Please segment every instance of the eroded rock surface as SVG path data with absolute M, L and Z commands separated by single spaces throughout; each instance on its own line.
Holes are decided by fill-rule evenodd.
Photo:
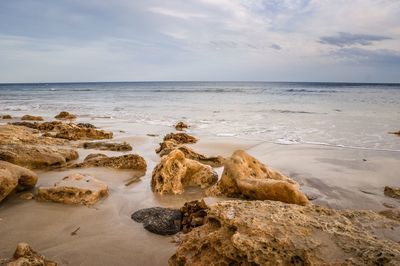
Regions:
M 172 151 L 176 149 L 177 149 L 184 153 L 186 158 L 190 159 L 195 160 L 203 164 L 209 165 L 213 167 L 221 167 L 223 164 L 224 160 L 222 156 L 211 156 L 209 157 L 199 153 L 195 151 L 186 145 L 180 144 L 176 141 L 172 139 L 171 140 L 167 140 L 160 143 L 160 148 L 156 149 L 156 153 L 159 153 L 160 157 L 168 154 Z
M 384 191 L 384 193 L 386 196 L 398 199 L 400 199 L 400 187 L 395 187 L 385 186 Z
M 302 206 L 272 201 L 237 201 L 223 201 L 210 207 L 205 225 L 201 226 L 182 236 L 182 240 L 175 253 L 169 260 L 169 265 L 400 265 L 400 223 L 386 218 L 371 211 L 346 211 L 334 210 L 312 205 Z
M 178 194 L 183 193 L 185 186 L 199 186 L 202 188 L 208 187 L 214 184 L 218 179 L 217 173 L 209 166 L 190 159 L 185 158 L 184 153 L 178 150 L 175 150 L 162 158 L 160 163 L 153 169 L 151 185 L 153 191 L 162 194 L 167 193 Z
M 184 205 L 184 206 L 180 208 L 181 214 L 182 212 L 181 230 L 185 233 L 189 232 L 194 228 L 202 225 L 205 223 L 207 214 L 208 207 L 204 201 L 203 198 L 202 200 L 198 200 L 187 202 Z
M 58 115 L 55 116 L 56 119 L 65 120 L 71 120 L 76 119 L 76 115 L 70 113 L 65 111 L 60 112 Z
M 91 205 L 95 203 L 102 198 L 108 196 L 108 187 L 105 183 L 98 180 L 92 176 L 83 174 L 72 174 L 55 183 L 54 186 L 48 187 L 39 187 L 37 192 L 36 199 L 40 201 L 50 201 L 68 204 L 78 204 Z
M 86 149 L 97 149 L 101 150 L 120 151 L 130 151 L 132 150 L 132 146 L 128 143 L 127 142 L 119 143 L 104 142 L 100 141 L 102 142 L 86 142 L 82 144 L 82 147 Z
M 96 154 L 90 154 L 86 157 L 82 163 L 74 164 L 69 166 L 70 168 L 93 167 L 108 167 L 116 169 L 128 169 L 133 170 L 146 171 L 147 166 L 146 162 L 144 158 L 136 154 L 130 154 L 119 156 L 113 157 L 109 157 L 103 154 L 100 153 Z
M 20 191 L 31 188 L 35 187 L 38 178 L 36 174 L 30 170 L 8 162 L 4 161 L 0 161 L 0 202 L 6 197 L 14 190 Z
M 308 204 L 309 202 L 306 196 L 299 190 L 299 186 L 295 181 L 272 169 L 263 164 L 256 159 L 245 152 L 240 150 L 234 152 L 230 158 L 225 160 L 224 169 L 222 176 L 218 183 L 208 191 L 208 195 L 225 195 L 229 197 L 241 197 L 249 199 L 266 200 L 273 200 L 302 205 Z
M 41 255 L 36 252 L 26 243 L 19 243 L 16 249 L 12 258 L 2 263 L 1 264 L 1 265 L 10 266 L 55 266 L 59 265 L 56 262 L 48 260 L 42 255 Z
M 38 121 L 43 121 L 44 119 L 40 116 L 25 115 L 21 117 L 21 120 L 25 120 Z
M 197 142 L 197 138 L 186 133 L 172 133 L 168 134 L 164 137 L 164 141 L 169 140 L 174 140 L 179 144 L 191 143 L 195 143 Z
M 179 122 L 175 125 L 175 129 L 179 131 L 181 131 L 188 128 L 188 125 L 181 121 Z
M 144 209 L 137 211 L 130 216 L 135 222 L 143 223 L 143 227 L 147 230 L 153 233 L 161 235 L 171 235 L 180 232 L 182 215 L 179 209 L 176 209 L 157 207 L 150 208 Z

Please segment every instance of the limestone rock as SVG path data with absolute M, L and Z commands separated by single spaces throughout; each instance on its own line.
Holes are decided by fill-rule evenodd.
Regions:
M 91 154 L 86 157 L 82 163 L 75 164 L 70 166 L 71 168 L 92 167 L 108 167 L 116 169 L 128 169 L 133 170 L 146 171 L 147 166 L 146 162 L 144 158 L 136 154 L 130 154 L 114 157 L 109 157 L 103 154 Z
M 168 134 L 164 137 L 164 141 L 169 140 L 174 140 L 179 144 L 191 143 L 195 143 L 197 142 L 197 138 L 186 133 L 171 133 L 169 134 Z
M 153 233 L 161 235 L 170 235 L 175 234 L 180 231 L 182 215 L 179 209 L 175 209 L 156 207 L 152 207 L 154 208 L 150 208 L 139 210 L 132 214 L 131 218 L 137 222 L 142 223 L 145 229 Z
M 259 161 L 245 152 L 240 150 L 234 152 L 232 156 L 225 161 L 223 174 L 216 186 L 207 191 L 208 195 L 225 195 L 229 197 L 243 197 L 248 199 L 269 200 L 274 200 L 302 205 L 308 204 L 308 198 L 300 191 L 297 183 L 291 179 L 259 162 Z
M 187 202 L 185 203 L 183 207 L 179 208 L 182 214 L 181 229 L 184 233 L 190 232 L 193 228 L 200 226 L 204 224 L 206 219 L 208 207 L 204 201 L 203 198 L 202 200 L 198 200 Z
M 25 115 L 21 117 L 21 120 L 25 120 L 38 121 L 43 121 L 44 119 L 40 116 Z
M 48 260 L 43 256 L 34 251 L 27 243 L 19 243 L 14 253 L 13 258 L 12 258 L 8 260 L 3 264 L 6 266 L 55 266 L 59 265 L 56 262 Z
M 88 149 L 111 150 L 109 151 L 130 151 L 132 150 L 132 146 L 128 143 L 127 142 L 119 143 L 104 142 L 100 141 L 102 142 L 86 142 L 82 144 L 83 148 Z
M 28 128 L 24 126 L 6 125 L 2 125 L 0 128 L 0 145 L 19 144 L 24 144 L 47 145 L 62 145 L 67 144 L 68 140 L 56 139 L 52 138 L 38 135 L 36 131 Z
M 58 115 L 55 116 L 56 119 L 65 120 L 71 120 L 76 119 L 76 115 L 70 113 L 65 111 L 60 112 Z
M 189 159 L 195 160 L 203 164 L 209 165 L 213 167 L 220 167 L 222 166 L 224 161 L 223 157 L 219 156 L 213 156 L 209 157 L 199 153 L 187 146 L 182 144 L 178 144 L 176 140 L 170 139 L 172 140 L 167 140 L 160 143 L 160 148 L 156 149 L 156 153 L 159 153 L 160 157 L 168 154 L 172 151 L 176 149 L 178 149 L 185 154 L 185 157 Z
M 113 133 L 102 130 L 99 130 L 94 128 L 80 127 L 76 125 L 72 124 L 61 124 L 63 125 L 59 126 L 55 129 L 56 133 L 53 137 L 71 140 L 93 139 L 110 139 L 113 137 Z
M 187 234 L 182 236 L 182 240 L 175 253 L 169 260 L 169 265 L 394 265 L 400 265 L 400 223 L 394 220 L 387 219 L 382 216 L 371 211 L 346 211 L 334 210 L 312 205 L 302 206 L 272 201 L 238 201 L 221 202 L 210 207 L 205 225 L 196 228 Z
M 79 174 L 72 174 L 55 183 L 53 187 L 39 187 L 37 193 L 36 199 L 40 201 L 50 201 L 68 204 L 78 204 L 91 205 L 95 203 L 100 199 L 108 195 L 108 186 L 104 183 L 89 175 Z
M 384 193 L 386 196 L 398 199 L 400 199 L 400 187 L 395 187 L 385 186 L 384 191 Z
M 179 131 L 181 131 L 188 128 L 188 125 L 181 121 L 179 122 L 175 125 L 175 129 Z
M 12 116 L 10 115 L 4 115 L 3 114 L 2 119 L 12 119 Z
M 14 190 L 20 191 L 35 187 L 38 178 L 36 174 L 30 170 L 4 161 L 0 161 L 0 202 L 6 197 Z
M 185 158 L 185 154 L 178 150 L 175 150 L 162 158 L 160 163 L 153 169 L 151 185 L 153 191 L 161 194 L 168 193 L 178 194 L 183 193 L 185 186 L 199 186 L 202 188 L 208 187 L 215 183 L 218 179 L 217 173 L 209 166 L 190 159 Z

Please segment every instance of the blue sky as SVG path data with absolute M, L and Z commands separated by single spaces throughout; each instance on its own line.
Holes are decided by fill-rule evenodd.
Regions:
M 400 0 L 394 0 L 179 0 L 145 0 L 141 1 L 123 0 L 1 0 L 0 5 L 0 82 L 118 81 L 197 80 L 282 81 L 338 81 L 361 82 L 400 82 Z

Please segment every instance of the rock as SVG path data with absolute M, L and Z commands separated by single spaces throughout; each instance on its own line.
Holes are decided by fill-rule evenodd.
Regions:
M 43 121 L 44 119 L 40 116 L 25 115 L 21 117 L 21 120 L 25 120 L 38 121 Z
M 195 137 L 185 133 L 171 133 L 169 134 L 168 134 L 164 137 L 164 141 L 169 140 L 174 140 L 179 144 L 191 143 L 195 143 L 197 142 L 197 138 L 195 138 Z
M 60 126 L 55 129 L 56 133 L 53 137 L 71 140 L 93 139 L 110 139 L 113 137 L 113 133 L 105 131 L 92 128 L 82 127 L 72 124 L 62 124 L 62 126 Z
M 65 120 L 71 120 L 76 119 L 76 115 L 70 113 L 65 111 L 60 112 L 58 115 L 55 116 L 56 119 Z
M 400 187 L 395 187 L 385 186 L 384 191 L 384 193 L 386 196 L 398 199 L 400 199 Z
M 210 207 L 205 224 L 182 236 L 182 240 L 175 253 L 169 260 L 169 265 L 400 265 L 400 246 L 399 241 L 400 223 L 396 221 L 387 219 L 382 216 L 371 211 L 356 211 L 334 210 L 312 205 L 302 206 L 272 201 L 242 201 L 238 200 L 221 202 Z
M 0 161 L 0 202 L 6 197 L 14 190 L 21 191 L 35 187 L 38 178 L 36 174 L 30 170 L 4 161 Z
M 186 129 L 188 128 L 188 125 L 181 121 L 179 122 L 175 125 L 175 129 L 179 131 L 183 131 L 181 130 Z
M 36 199 L 40 201 L 50 201 L 68 204 L 77 204 L 92 205 L 102 198 L 108 196 L 108 186 L 104 183 L 89 175 L 79 174 L 72 174 L 55 183 L 54 186 L 48 187 L 39 187 L 37 192 Z
M 21 122 L 17 122 L 9 123 L 10 125 L 19 126 L 24 126 L 29 128 L 36 129 L 38 128 L 39 123 L 35 122 L 19 121 Z
M 0 145 L 18 144 L 51 145 L 63 145 L 68 143 L 68 140 L 56 139 L 38 135 L 40 134 L 36 131 L 23 126 L 6 125 L 2 125 L 0 128 Z
M 390 219 L 395 220 L 400 222 L 400 209 L 392 209 L 388 210 L 381 211 L 378 213 Z
M 180 231 L 181 221 L 182 215 L 179 209 L 175 209 L 156 207 L 144 209 L 137 211 L 130 216 L 135 221 L 139 223 L 143 223 L 144 228 L 149 231 L 156 234 L 163 235 L 170 235 L 175 234 Z
M 83 162 L 69 166 L 70 168 L 93 167 L 108 167 L 116 169 L 128 169 L 133 170 L 146 171 L 147 167 L 146 160 L 145 162 L 144 158 L 136 154 L 130 154 L 114 157 L 109 157 L 103 154 L 90 154 L 85 158 Z
M 256 159 L 245 152 L 240 150 L 234 152 L 232 156 L 229 159 L 225 160 L 224 169 L 222 176 L 218 183 L 207 192 L 208 195 L 225 195 L 229 197 L 243 197 L 248 199 L 263 200 L 273 200 L 302 205 L 308 204 L 309 202 L 306 196 L 299 190 L 299 186 L 295 181 L 272 169 L 263 164 Z
M 389 134 L 394 134 L 400 136 L 400 130 L 396 132 L 389 132 Z
M 43 256 L 34 251 L 27 243 L 19 243 L 14 253 L 13 258 L 10 259 L 4 262 L 4 266 L 55 266 L 59 265 L 56 262 L 48 260 Z
M 94 128 L 92 129 L 97 128 L 95 126 L 89 123 L 78 123 L 77 126 L 83 128 Z
M 82 144 L 83 148 L 88 149 L 111 150 L 109 151 L 130 151 L 132 150 L 132 146 L 128 143 L 126 142 L 120 143 L 100 142 L 86 142 Z
M 3 114 L 2 119 L 12 119 L 12 116 L 10 115 L 4 115 Z
M 175 150 L 162 158 L 161 161 L 154 169 L 152 175 L 151 186 L 153 191 L 161 194 L 168 193 L 179 194 L 183 193 L 185 186 L 199 186 L 202 188 L 208 187 L 215 183 L 218 179 L 217 173 L 209 166 L 190 159 L 186 159 L 184 154 L 180 150 Z
M 33 193 L 27 192 L 28 193 L 23 193 L 18 197 L 21 199 L 26 200 L 30 200 L 34 198 L 34 197 Z
M 161 157 L 162 156 L 169 154 L 172 150 L 178 149 L 185 154 L 185 157 L 189 159 L 195 160 L 203 164 L 209 165 L 213 167 L 220 167 L 223 165 L 223 161 L 224 161 L 223 157 L 219 156 L 208 157 L 199 153 L 196 152 L 192 149 L 187 146 L 182 144 L 178 144 L 176 140 L 170 139 L 172 140 L 167 140 L 160 143 L 160 148 L 156 149 L 156 153 L 159 153 Z
M 207 215 L 208 206 L 206 204 L 203 199 L 202 200 L 198 200 L 187 202 L 185 203 L 183 207 L 179 208 L 182 214 L 181 229 L 184 233 L 190 232 L 193 228 L 203 225 L 205 223 L 205 219 Z

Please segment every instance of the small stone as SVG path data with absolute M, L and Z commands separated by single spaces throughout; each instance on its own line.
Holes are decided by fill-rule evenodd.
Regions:
M 188 125 L 181 121 L 179 122 L 175 125 L 175 129 L 179 131 L 183 131 L 181 130 L 186 129 L 188 128 Z
M 60 112 L 58 115 L 55 116 L 56 119 L 65 120 L 71 120 L 76 119 L 76 115 L 70 113 L 65 111 Z
M 27 192 L 28 193 L 24 193 L 19 196 L 19 198 L 25 200 L 29 200 L 33 199 L 34 196 L 33 193 Z
M 384 193 L 386 196 L 398 199 L 400 199 L 400 187 L 395 187 L 385 186 L 384 191 Z
M 149 231 L 156 234 L 163 235 L 172 235 L 180 232 L 182 215 L 179 209 L 175 209 L 156 207 L 152 207 L 154 208 L 149 208 L 140 210 L 135 212 L 130 216 L 135 221 L 139 223 L 143 223 L 144 228 Z

